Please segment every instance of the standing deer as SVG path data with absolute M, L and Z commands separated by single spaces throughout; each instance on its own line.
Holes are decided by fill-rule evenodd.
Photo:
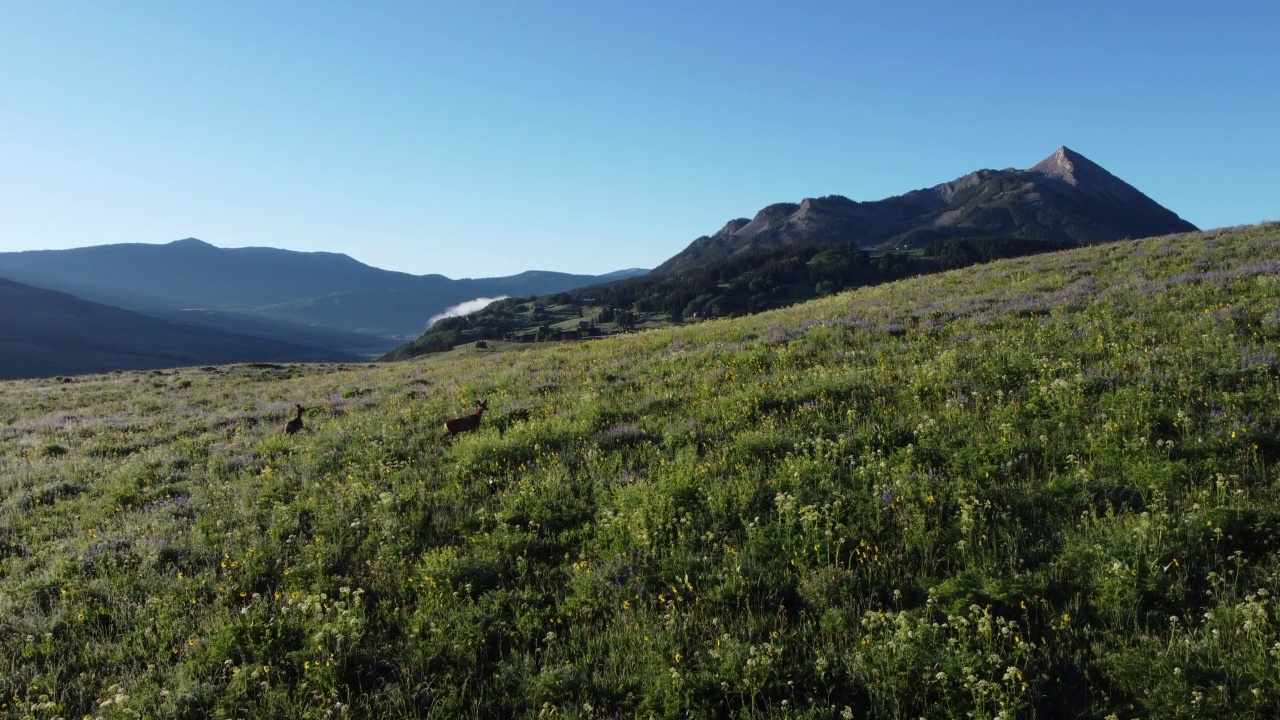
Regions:
M 291 435 L 296 433 L 303 428 L 303 420 L 302 418 L 304 410 L 302 406 L 299 403 L 296 407 L 296 415 L 293 419 L 289 420 L 285 426 L 284 431 L 285 435 Z
M 477 405 L 477 409 L 474 413 L 445 421 L 444 426 L 446 432 L 449 436 L 453 436 L 463 432 L 477 429 L 479 425 L 482 415 L 487 408 L 487 400 L 480 400 Z

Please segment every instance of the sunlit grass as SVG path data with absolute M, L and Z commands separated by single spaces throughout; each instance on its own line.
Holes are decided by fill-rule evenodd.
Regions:
M 1280 713 L 1277 461 L 1280 419 L 1280 225 L 1132 242 L 1004 262 L 867 289 L 761 315 L 587 343 L 374 366 L 241 366 L 0 383 L 0 717 L 699 716 L 854 717 L 1273 717 Z M 490 407 L 479 430 L 446 440 L 441 422 L 470 411 L 484 397 Z M 295 401 L 308 408 L 302 434 L 281 433 Z

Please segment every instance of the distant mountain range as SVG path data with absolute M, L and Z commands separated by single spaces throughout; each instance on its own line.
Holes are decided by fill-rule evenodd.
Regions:
M 140 369 L 260 361 L 285 362 L 289 361 L 358 360 L 362 358 L 320 346 L 317 338 L 295 337 L 300 342 L 288 342 L 266 334 L 250 335 L 198 324 L 148 316 L 84 300 L 62 293 L 0 279 L 0 380 L 104 372 L 120 369 Z M 328 338 L 328 342 L 354 342 L 359 340 Z
M 866 249 L 901 249 L 922 247 L 935 240 L 962 238 L 1004 238 L 1084 245 L 1115 240 L 1194 231 L 1196 227 L 1075 151 L 1062 147 L 1029 169 L 979 170 L 952 181 L 879 201 L 859 202 L 837 195 L 807 199 L 799 203 L 780 203 L 763 208 L 753 219 L 735 218 L 713 235 L 702 237 L 653 270 L 658 277 L 739 254 L 750 253 L 788 244 L 847 244 Z
M 701 237 L 652 272 L 634 268 L 598 276 L 532 271 L 506 277 L 455 280 L 439 275 L 415 275 L 372 268 L 342 254 L 261 248 L 222 249 L 193 238 L 161 245 L 121 244 L 59 250 L 0 253 L 0 306 L 0 378 L 245 361 L 351 360 L 379 356 L 405 338 L 418 338 L 430 318 L 474 298 L 562 295 L 560 301 L 600 307 L 664 314 L 671 318 L 750 313 L 853 287 L 990 260 L 1087 244 L 1198 229 L 1080 154 L 1063 147 L 1027 170 L 980 170 L 947 183 L 874 202 L 858 202 L 836 195 L 768 206 L 751 219 L 733 219 L 714 235 Z M 518 330 L 516 320 L 496 311 L 481 323 L 488 329 Z M 592 288 L 571 297 L 566 290 Z
M 417 337 L 429 318 L 455 305 L 479 297 L 550 293 L 648 272 L 634 269 L 600 276 L 534 271 L 506 277 L 455 280 L 436 274 L 421 276 L 369 267 L 344 254 L 293 251 L 262 247 L 223 249 L 193 238 L 162 244 L 115 244 L 74 249 L 0 253 L 0 277 L 131 310 L 149 313 L 196 309 L 238 314 L 387 337 Z M 234 319 L 223 315 L 224 326 Z

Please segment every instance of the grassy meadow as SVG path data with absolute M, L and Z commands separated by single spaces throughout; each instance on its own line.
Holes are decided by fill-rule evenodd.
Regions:
M 1266 718 L 1280 717 L 1280 357 L 1280 224 L 1107 245 L 1006 261 L 859 290 L 760 315 L 571 344 L 376 365 L 235 366 L 0 383 L 0 718 L 339 717 Z M 479 430 L 448 440 L 440 426 L 486 397 L 490 408 Z M 308 408 L 301 434 L 281 433 L 295 401 Z

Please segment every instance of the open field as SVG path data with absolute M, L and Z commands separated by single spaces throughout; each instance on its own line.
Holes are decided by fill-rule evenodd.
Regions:
M 1280 358 L 1280 224 L 1107 245 L 1006 261 L 859 290 L 760 315 L 577 343 L 368 366 L 240 366 L 0 383 L 0 717 L 925 717 L 1268 718 L 1280 715 Z M 481 397 L 490 404 L 479 431 L 446 440 L 441 421 L 468 412 Z M 303 432 L 286 438 L 281 431 L 295 401 L 307 407 Z

